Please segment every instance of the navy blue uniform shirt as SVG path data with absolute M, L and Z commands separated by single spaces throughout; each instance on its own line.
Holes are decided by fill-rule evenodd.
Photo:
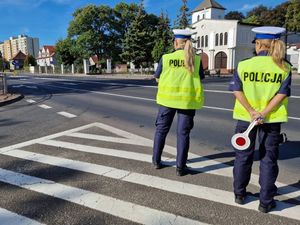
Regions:
M 292 95 L 291 94 L 291 87 L 290 89 L 291 83 L 292 78 L 291 80 L 292 75 L 290 71 L 290 73 L 289 76 L 284 80 L 278 92 L 276 93 L 280 94 L 284 94 L 288 96 Z M 237 71 L 234 74 L 230 84 L 229 89 L 231 91 L 243 91 L 243 86 Z M 267 56 L 268 54 L 268 52 L 266 51 L 262 51 L 257 55 L 260 56 Z
M 155 78 L 159 79 L 160 76 L 162 72 L 163 62 L 162 58 L 161 58 L 158 65 L 157 69 L 154 75 Z M 205 77 L 203 68 L 202 63 L 201 61 L 200 65 L 199 72 L 200 79 L 203 80 Z M 179 50 L 181 49 L 176 49 Z

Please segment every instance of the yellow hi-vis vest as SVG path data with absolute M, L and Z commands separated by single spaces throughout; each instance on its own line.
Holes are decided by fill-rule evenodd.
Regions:
M 163 61 L 162 72 L 159 79 L 158 89 L 157 96 L 157 104 L 165 106 L 170 108 L 183 109 L 199 109 L 203 106 L 204 98 L 203 90 L 199 74 L 200 64 L 201 61 L 200 56 L 196 55 L 195 58 L 195 68 L 194 73 L 191 74 L 184 66 L 184 50 L 178 50 L 172 53 L 163 55 Z
M 271 56 L 258 56 L 247 60 L 240 62 L 238 66 L 238 73 L 243 85 L 243 92 L 250 105 L 254 108 L 253 109 L 259 112 L 263 111 L 269 103 L 272 98 L 276 95 L 280 88 L 282 84 L 289 75 L 290 71 L 289 67 L 289 71 L 285 71 L 280 68 L 276 63 L 274 63 Z M 268 114 L 264 120 L 265 123 L 288 122 L 288 117 L 287 112 L 288 98 L 285 98 L 279 105 L 274 108 L 272 112 Z M 238 100 L 236 100 L 234 109 L 233 118 L 239 120 L 247 121 L 251 121 L 251 118 L 248 112 L 241 104 Z

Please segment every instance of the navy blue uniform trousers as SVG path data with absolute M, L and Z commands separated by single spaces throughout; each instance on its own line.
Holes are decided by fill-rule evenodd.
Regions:
M 184 168 L 186 165 L 188 154 L 190 139 L 190 132 L 195 124 L 193 120 L 195 115 L 195 110 L 186 110 L 169 108 L 164 106 L 160 106 L 156 121 L 156 131 L 154 139 L 153 154 L 153 162 L 160 163 L 163 150 L 165 143 L 166 138 L 172 124 L 174 117 L 177 111 L 178 120 L 177 125 L 177 153 L 176 164 L 177 168 Z
M 277 192 L 277 188 L 275 184 L 279 171 L 277 162 L 279 153 L 280 135 L 281 127 L 281 123 L 267 123 L 255 127 L 250 133 L 249 136 L 251 143 L 250 147 L 244 151 L 235 150 L 236 155 L 233 172 L 234 178 L 234 191 L 235 195 L 246 196 L 246 188 L 250 180 L 251 172 L 253 161 L 254 156 L 255 144 L 257 133 L 259 140 L 259 156 L 260 162 L 259 183 L 261 188 L 260 191 L 260 202 L 264 205 L 269 205 L 272 201 Z M 249 122 L 242 121 L 238 121 L 236 128 L 236 133 L 241 133 L 245 131 L 249 125 Z

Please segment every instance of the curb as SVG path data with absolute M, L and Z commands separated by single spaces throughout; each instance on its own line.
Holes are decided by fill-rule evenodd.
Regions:
M 19 101 L 24 98 L 24 95 L 20 94 L 17 94 L 16 97 L 5 101 L 1 101 L 0 103 L 0 107 L 3 106 L 14 103 L 15 102 Z

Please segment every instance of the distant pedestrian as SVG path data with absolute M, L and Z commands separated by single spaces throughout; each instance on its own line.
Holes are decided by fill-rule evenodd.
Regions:
M 191 38 L 193 32 L 188 29 L 181 30 L 177 29 L 173 31 L 175 36 L 174 45 L 175 51 L 172 53 L 163 55 L 156 72 L 155 77 L 158 83 L 157 102 L 159 109 L 156 121 L 156 131 L 154 139 L 153 156 L 153 164 L 156 169 L 162 168 L 161 157 L 165 143 L 166 138 L 172 124 L 176 112 L 178 117 L 177 132 L 177 144 L 176 173 L 179 177 L 185 175 L 188 171 L 186 164 L 188 156 L 190 137 L 190 132 L 194 125 L 195 110 L 199 109 L 203 106 L 204 98 L 201 81 L 204 77 L 200 55 L 195 55 L 192 45 Z
M 281 134 L 281 123 L 288 122 L 287 104 L 288 106 L 288 96 L 290 96 L 291 76 L 291 65 L 285 59 L 285 45 L 280 39 L 281 34 L 285 32 L 285 28 L 271 27 L 257 27 L 252 30 L 256 33 L 255 46 L 257 56 L 241 61 L 238 65 L 237 71 L 231 83 L 230 88 L 234 93 L 236 100 L 233 116 L 234 119 L 238 120 L 236 127 L 236 133 L 241 133 L 245 131 L 251 121 L 258 120 L 257 125 L 249 134 L 251 144 L 249 148 L 243 151 L 235 150 L 236 156 L 233 169 L 235 202 L 239 204 L 243 204 L 246 197 L 246 188 L 250 180 L 252 166 L 255 146 L 256 136 L 258 133 L 259 143 L 259 148 L 260 170 L 259 174 L 260 194 L 260 198 L 259 211 L 266 213 L 276 207 L 276 203 L 273 199 L 277 192 L 277 188 L 275 184 L 279 170 L 277 162 L 279 153 L 279 144 L 283 142 L 284 138 Z

